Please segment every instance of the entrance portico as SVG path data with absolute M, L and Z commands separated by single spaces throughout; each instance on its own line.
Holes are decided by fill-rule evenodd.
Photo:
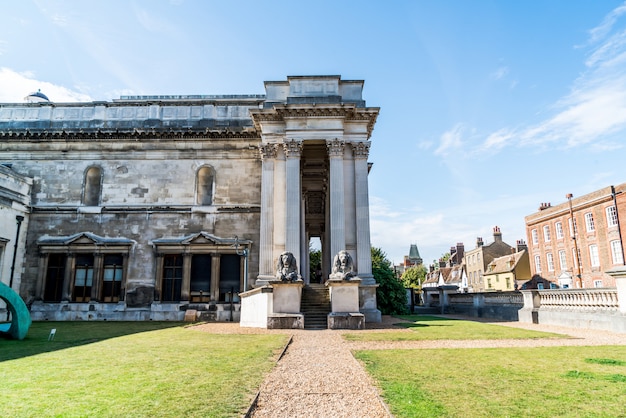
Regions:
M 375 282 L 371 272 L 371 255 L 368 186 L 367 178 L 370 166 L 367 161 L 370 146 L 369 142 L 379 109 L 366 107 L 362 95 L 363 81 L 341 80 L 339 76 L 298 76 L 282 81 L 265 82 L 266 98 L 262 109 L 250 111 L 253 122 L 261 137 L 260 152 L 262 161 L 259 272 L 255 287 L 266 285 L 275 278 L 275 263 L 281 253 L 287 250 L 297 257 L 301 274 L 306 284 L 310 283 L 309 246 L 311 238 L 320 238 L 322 254 L 322 276 L 326 280 L 331 271 L 332 257 L 343 249 L 352 255 L 361 283 L 361 309 L 376 311 L 375 294 Z M 368 320 L 381 320 L 379 312 Z

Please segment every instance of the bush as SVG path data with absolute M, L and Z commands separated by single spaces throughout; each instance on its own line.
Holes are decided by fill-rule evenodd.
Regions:
M 391 262 L 386 259 L 386 255 L 380 248 L 372 247 L 371 251 L 372 255 L 372 273 L 376 281 L 380 285 L 377 289 L 377 299 L 378 309 L 385 315 L 399 315 L 408 313 L 406 292 L 404 286 L 395 276 L 391 267 Z

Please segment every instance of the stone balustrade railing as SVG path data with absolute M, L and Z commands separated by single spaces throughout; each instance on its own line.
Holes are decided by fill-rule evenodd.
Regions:
M 598 329 L 622 333 L 626 333 L 626 265 L 606 272 L 615 278 L 616 288 L 526 290 L 511 292 L 457 293 L 458 289 L 453 286 L 424 289 L 424 304 L 428 307 L 440 307 L 442 313 L 449 313 L 480 317 L 562 326 Z
M 619 308 L 619 304 L 616 288 L 599 288 L 597 289 L 562 289 L 540 290 L 532 291 L 538 294 L 538 306 L 534 306 L 537 302 L 533 302 L 533 308 L 574 311 L 587 312 L 600 310 L 607 312 L 613 311 L 617 312 Z

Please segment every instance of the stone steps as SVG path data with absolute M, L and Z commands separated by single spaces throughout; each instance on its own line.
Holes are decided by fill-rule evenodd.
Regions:
M 328 329 L 327 316 L 331 310 L 329 293 L 327 287 L 321 284 L 311 284 L 304 287 L 303 290 L 301 304 L 301 311 L 304 316 L 304 329 Z

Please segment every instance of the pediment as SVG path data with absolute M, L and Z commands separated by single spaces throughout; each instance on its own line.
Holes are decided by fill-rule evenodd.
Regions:
M 187 237 L 181 241 L 182 244 L 207 245 L 215 245 L 224 243 L 224 239 L 219 238 L 211 234 L 205 232 L 201 232 Z

